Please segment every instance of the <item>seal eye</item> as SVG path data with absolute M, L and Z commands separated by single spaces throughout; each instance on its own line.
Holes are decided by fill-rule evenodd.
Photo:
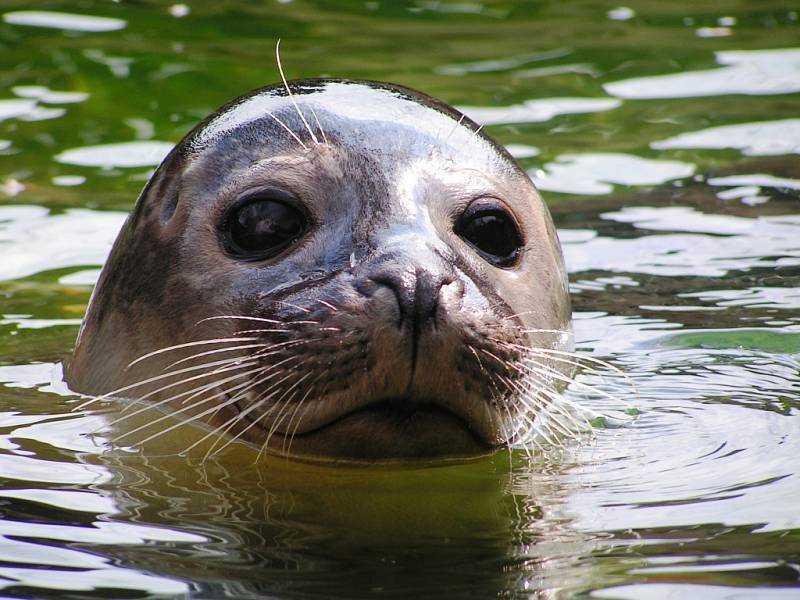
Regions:
M 307 229 L 307 219 L 304 213 L 290 204 L 283 198 L 284 194 L 277 193 L 252 197 L 234 207 L 227 217 L 223 226 L 227 248 L 232 255 L 241 260 L 261 260 L 274 257 L 301 237 Z
M 479 253 L 488 262 L 498 267 L 510 267 L 518 260 L 523 243 L 521 235 L 515 221 L 507 211 L 496 205 L 486 205 L 482 203 L 472 203 L 461 216 L 456 224 L 455 232 Z

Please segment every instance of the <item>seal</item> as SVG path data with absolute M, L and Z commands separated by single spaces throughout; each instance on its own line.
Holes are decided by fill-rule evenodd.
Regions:
M 235 440 L 247 441 L 272 454 L 360 461 L 423 459 L 478 456 L 522 441 L 537 427 L 539 413 L 554 403 L 575 362 L 569 358 L 571 310 L 561 250 L 549 212 L 528 176 L 505 150 L 462 113 L 420 92 L 384 83 L 328 79 L 302 80 L 261 88 L 226 105 L 194 128 L 167 156 L 147 184 L 118 237 L 94 291 L 65 378 L 80 393 L 146 399 L 184 421 L 204 424 L 217 452 Z M 167 420 L 157 436 L 174 430 Z

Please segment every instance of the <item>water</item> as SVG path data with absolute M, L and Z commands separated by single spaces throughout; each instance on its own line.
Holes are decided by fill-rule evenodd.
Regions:
M 624 6 L 591 2 L 327 2 L 59 3 L 38 6 L 6 0 L 0 24 L 0 587 L 5 597 L 367 598 L 385 597 L 800 598 L 800 205 L 800 16 L 785 2 L 734 3 L 634 2 Z M 276 460 L 253 464 L 253 452 L 241 447 L 211 461 L 175 456 L 193 433 L 141 449 L 115 445 L 109 424 L 122 407 L 74 411 L 79 402 L 61 383 L 61 360 L 70 350 L 89 295 L 110 244 L 154 164 L 194 123 L 221 104 L 246 90 L 278 79 L 272 52 L 279 36 L 289 77 L 327 75 L 388 80 L 424 90 L 461 107 L 510 148 L 544 191 L 559 229 L 570 271 L 578 347 L 585 355 L 613 361 L 630 379 L 582 374 L 569 396 L 601 414 L 613 403 L 599 395 L 584 396 L 582 383 L 611 389 L 637 416 L 600 423 L 582 440 L 530 456 L 505 453 L 469 464 L 431 468 L 341 469 Z

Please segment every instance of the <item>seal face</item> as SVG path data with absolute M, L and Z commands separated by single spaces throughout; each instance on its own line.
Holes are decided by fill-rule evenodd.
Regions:
M 571 369 L 559 353 L 569 347 L 570 304 L 560 248 L 549 213 L 528 177 L 506 152 L 457 111 L 427 96 L 395 85 L 337 80 L 311 80 L 259 89 L 223 107 L 190 132 L 166 158 L 146 186 L 118 238 L 97 285 L 66 374 L 75 391 L 152 399 L 187 419 L 206 423 L 223 440 L 243 439 L 276 453 L 361 461 L 482 455 L 524 437 Z

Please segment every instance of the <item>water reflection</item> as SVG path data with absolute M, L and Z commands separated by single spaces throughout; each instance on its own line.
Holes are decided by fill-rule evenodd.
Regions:
M 549 98 L 545 99 L 529 100 L 521 104 L 504 107 L 498 107 L 458 106 L 459 109 L 476 122 L 486 126 L 492 125 L 518 123 L 527 123 L 547 121 L 558 115 L 567 114 L 588 113 L 611 110 L 620 106 L 621 101 L 611 98 Z
M 3 15 L 3 20 L 9 24 L 33 27 L 50 28 L 81 32 L 106 32 L 119 30 L 126 27 L 126 21 L 120 19 L 90 15 L 50 11 L 29 11 L 20 11 L 8 12 Z
M 7 100 L 0 100 L 0 121 L 13 118 L 18 118 L 30 114 L 35 109 L 37 104 L 35 100 L 28 100 L 11 99 Z
M 658 150 L 675 149 L 737 149 L 747 156 L 773 156 L 789 154 L 800 154 L 800 119 L 787 119 L 774 121 L 755 122 L 721 126 L 683 134 L 651 143 L 651 147 Z
M 717 62 L 725 67 L 710 70 L 692 71 L 650 77 L 636 78 L 605 84 L 603 89 L 611 95 L 627 99 L 654 99 L 743 94 L 753 95 L 786 94 L 800 91 L 800 48 L 748 51 L 724 51 L 715 53 Z
M 559 48 L 542 52 L 538 52 L 527 54 L 519 54 L 505 58 L 479 61 L 457 64 L 441 65 L 434 68 L 434 71 L 439 74 L 458 76 L 465 75 L 471 73 L 479 73 L 510 70 L 530 63 L 548 61 L 566 56 L 572 53 L 572 50 L 568 48 Z
M 55 160 L 61 163 L 82 166 L 91 166 L 105 168 L 122 167 L 127 168 L 134 167 L 157 166 L 173 147 L 172 143 L 155 141 L 135 141 L 68 149 L 55 156 Z
M 123 213 L 94 211 L 83 209 L 72 209 L 53 216 L 48 209 L 37 206 L 7 206 L 0 206 L 0 246 L 4 259 L 0 264 L 0 281 L 16 279 L 55 269 L 102 264 L 125 217 Z
M 612 238 L 594 235 L 562 240 L 566 260 L 573 272 L 596 271 L 671 276 L 706 277 L 721 277 L 732 271 L 774 267 L 787 267 L 800 265 L 800 256 L 797 252 L 797 233 L 800 226 L 800 215 L 767 216 L 756 218 L 704 214 L 690 207 L 625 207 L 621 210 L 601 215 L 604 219 L 629 224 L 637 229 L 670 232 L 665 235 L 641 235 Z
M 11 88 L 12 93 L 21 98 L 32 98 L 46 104 L 70 104 L 83 102 L 89 98 L 89 94 L 84 92 L 59 91 L 51 90 L 45 86 L 37 86 L 32 85 L 28 86 L 15 86 Z
M 529 174 L 539 189 L 564 193 L 588 195 L 607 195 L 614 189 L 612 184 L 631 186 L 655 185 L 690 176 L 695 172 L 695 165 L 678 161 L 646 159 L 624 154 L 604 153 L 577 155 L 562 155 L 554 162 L 546 163 L 542 169 L 532 170 Z

